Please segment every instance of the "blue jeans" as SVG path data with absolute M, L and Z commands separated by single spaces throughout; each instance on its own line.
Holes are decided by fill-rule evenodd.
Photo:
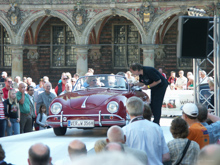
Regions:
M 0 119 L 0 137 L 4 137 L 5 135 L 6 123 L 6 119 Z
M 11 126 L 12 127 L 8 127 L 7 125 L 7 135 L 10 136 L 13 134 L 13 130 L 14 131 L 14 135 L 19 134 L 20 134 L 20 124 L 21 123 L 17 122 L 17 118 L 10 118 Z

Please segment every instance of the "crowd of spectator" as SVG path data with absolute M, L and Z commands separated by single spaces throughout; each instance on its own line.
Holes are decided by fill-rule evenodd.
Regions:
M 72 91 L 72 88 L 75 84 L 80 75 L 76 73 L 72 78 L 70 72 L 62 73 L 61 78 L 59 81 L 57 86 L 53 89 L 51 84 L 49 80 L 49 77 L 45 76 L 39 80 L 39 84 L 34 83 L 31 77 L 23 77 L 23 82 L 19 76 L 16 76 L 13 82 L 11 77 L 7 76 L 7 72 L 2 72 L 1 85 L 4 86 L 0 91 L 0 137 L 8 136 L 12 135 L 44 129 L 50 127 L 46 123 L 47 116 L 49 113 L 49 106 L 51 102 L 57 95 Z
M 170 164 L 174 165 L 178 164 L 191 165 L 207 165 L 205 164 L 219 165 L 220 163 L 219 155 L 220 151 L 220 146 L 218 142 L 220 138 L 220 118 L 208 112 L 205 106 L 198 104 L 188 103 L 183 106 L 183 113 L 182 117 L 174 118 L 172 122 L 171 121 L 170 131 L 174 139 L 166 143 L 162 129 L 158 124 L 152 122 L 150 118 L 151 114 L 149 108 L 145 106 L 141 99 L 135 96 L 128 99 L 126 104 L 127 110 L 131 119 L 130 123 L 122 128 L 116 125 L 109 128 L 107 132 L 106 139 L 100 139 L 96 141 L 94 146 L 95 154 L 87 155 L 88 151 L 86 146 L 81 140 L 74 140 L 69 143 L 68 150 L 69 159 L 58 160 L 54 162 L 50 154 L 50 149 L 47 145 L 40 143 L 33 144 L 29 149 L 28 154 L 28 163 L 31 165 L 37 164 L 48 165 L 54 164 L 55 165 L 68 164 L 72 163 L 76 165 L 82 164 L 86 165 L 101 164 L 108 164 L 121 165 L 125 164 L 150 165 Z M 0 145 L 0 162 L 4 160 L 5 154 L 3 149 Z M 208 125 L 206 122 L 208 117 L 213 123 Z M 148 116 L 145 120 L 143 113 Z M 46 111 L 46 107 L 44 107 L 44 111 Z
M 20 76 L 16 76 L 13 82 L 11 77 L 6 74 L 8 73 L 4 71 L 0 80 L 4 86 L 1 90 L 2 94 L 0 93 L 1 97 L 1 101 L 0 106 L 3 105 L 3 110 L 1 114 L 0 123 L 2 129 L 4 127 L 3 133 L 0 134 L 0 137 L 23 133 L 28 132 L 35 130 L 44 129 L 48 128 L 48 125 L 46 123 L 46 119 L 49 113 L 49 106 L 52 100 L 59 95 L 61 95 L 72 91 L 79 76 L 77 72 L 73 76 L 68 72 L 63 72 L 59 81 L 56 87 L 52 89 L 52 85 L 49 80 L 49 77 L 45 76 L 39 80 L 39 83 L 37 84 L 33 82 L 31 77 L 23 77 L 22 82 Z M 123 73 L 128 79 L 130 83 L 137 81 L 132 75 L 130 71 L 126 72 L 128 73 Z M 94 70 L 90 67 L 85 75 L 90 76 L 94 74 Z M 46 107 L 46 111 L 44 113 L 44 107 Z
M 207 163 L 215 165 L 220 164 L 220 160 L 218 155 L 220 152 L 220 145 L 218 144 L 220 139 L 220 118 L 210 113 L 204 105 L 199 104 L 187 103 L 181 108 L 182 112 L 182 117 L 174 118 L 171 124 L 170 131 L 174 139 L 166 143 L 164 135 L 160 126 L 151 121 L 152 113 L 150 107 L 139 98 L 134 96 L 128 99 L 126 104 L 127 112 L 131 120 L 128 125 L 121 128 L 117 126 L 110 127 L 107 132 L 106 140 L 101 139 L 96 142 L 94 147 L 96 154 L 91 156 L 87 156 L 87 152 L 86 145 L 82 142 L 78 140 L 72 141 L 68 147 L 69 160 L 62 160 L 53 163 L 56 165 L 71 163 L 89 165 L 95 164 L 99 165 L 103 164 L 107 161 L 112 162 L 109 164 L 117 164 L 158 165 L 167 163 L 174 164 L 202 165 Z M 46 119 L 49 112 L 49 106 L 52 100 L 58 95 L 63 94 L 72 90 L 79 75 L 75 74 L 73 78 L 70 73 L 63 73 L 60 80 L 54 91 L 48 77 L 44 76 L 37 85 L 33 82 L 31 78 L 27 78 L 20 82 L 20 77 L 17 76 L 14 82 L 4 73 L 4 77 L 5 87 L 0 90 L 0 137 L 13 135 L 33 131 L 35 122 L 39 125 L 40 129 L 47 129 Z M 47 165 L 52 164 L 52 158 L 50 155 L 50 149 L 47 145 L 40 143 L 36 143 L 31 146 L 28 152 L 29 157 L 27 162 L 31 165 L 38 164 Z M 179 71 L 180 78 L 175 78 L 175 72 L 171 72 L 171 76 L 168 81 L 173 88 L 179 90 L 189 89 L 191 81 L 192 73 L 188 73 L 186 78 L 183 71 Z M 206 75 L 205 71 L 201 71 L 201 83 L 208 82 L 211 86 L 210 79 Z M 5 152 L 0 144 L 0 163 L 4 162 Z M 127 71 L 127 77 L 131 83 L 137 80 Z M 94 70 L 89 68 L 87 75 L 94 75 Z M 160 73 L 166 77 L 161 70 Z M 15 88 L 16 84 L 18 88 Z
M 176 76 L 176 72 L 171 70 L 170 75 L 167 79 L 167 77 L 165 73 L 164 74 L 162 68 L 159 68 L 158 70 L 167 80 L 169 84 L 170 89 L 173 90 L 193 90 L 194 84 L 194 76 L 192 72 L 187 72 L 187 77 L 184 76 L 184 71 L 182 70 L 178 71 L 179 77 Z M 200 70 L 199 73 L 199 83 L 201 84 L 205 84 L 210 82 L 211 80 L 213 83 L 213 77 L 208 77 L 208 76 L 204 70 Z

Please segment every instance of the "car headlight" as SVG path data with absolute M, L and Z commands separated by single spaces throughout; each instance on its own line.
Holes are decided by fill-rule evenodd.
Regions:
M 112 113 L 116 113 L 118 110 L 119 106 L 117 102 L 113 101 L 112 101 L 108 103 L 107 108 L 108 112 Z
M 55 103 L 51 106 L 51 110 L 52 114 L 57 115 L 59 112 L 60 114 L 60 112 L 62 108 L 62 104 L 55 102 L 57 103 Z

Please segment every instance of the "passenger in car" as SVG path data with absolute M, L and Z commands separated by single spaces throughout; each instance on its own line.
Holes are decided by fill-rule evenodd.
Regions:
M 93 76 L 89 77 L 88 77 L 87 81 L 88 87 L 97 87 L 98 86 L 97 82 L 97 78 Z

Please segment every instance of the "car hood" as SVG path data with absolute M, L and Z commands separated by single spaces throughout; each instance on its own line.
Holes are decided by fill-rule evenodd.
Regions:
M 115 97 L 122 94 L 117 92 L 112 92 L 108 91 L 104 90 L 106 91 L 98 92 L 81 92 L 75 93 L 77 92 L 72 93 L 70 99 L 70 104 L 71 108 L 78 109 L 92 109 L 97 107 L 104 103 L 105 104 L 106 104 L 114 97 Z

